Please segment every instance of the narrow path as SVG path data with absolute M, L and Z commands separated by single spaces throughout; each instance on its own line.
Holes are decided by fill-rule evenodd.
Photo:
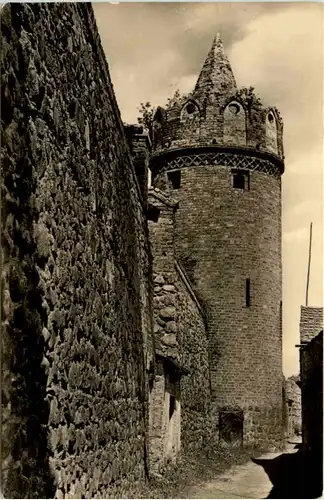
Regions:
M 243 498 L 259 499 L 266 498 L 272 489 L 272 484 L 267 475 L 262 467 L 250 461 L 246 464 L 233 467 L 226 472 L 215 479 L 199 485 L 189 488 L 185 493 L 185 498 L 210 498 L 219 499 L 226 498 L 230 499 Z M 282 452 L 268 453 L 258 458 L 267 459 L 272 459 L 282 454 Z M 289 449 L 288 453 L 293 451 Z

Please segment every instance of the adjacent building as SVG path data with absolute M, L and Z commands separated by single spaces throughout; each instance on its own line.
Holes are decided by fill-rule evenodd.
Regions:
M 300 381 L 302 400 L 302 432 L 304 448 L 308 451 L 322 451 L 323 437 L 323 308 L 315 307 L 307 307 L 301 306 L 300 329 Z
M 323 308 L 315 307 L 301 307 L 300 330 L 300 381 L 302 400 L 302 427 L 303 453 L 305 457 L 305 464 L 303 472 L 305 479 L 305 483 L 309 485 L 313 492 L 313 498 L 317 498 L 321 496 L 323 491 Z

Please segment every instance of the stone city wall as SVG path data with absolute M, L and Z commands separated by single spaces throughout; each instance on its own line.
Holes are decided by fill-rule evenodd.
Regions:
M 148 239 L 142 200 L 94 19 L 91 4 L 45 4 L 7 4 L 2 10 L 2 117 L 2 322 L 2 488 L 6 497 L 46 497 L 77 498 L 115 495 L 123 487 L 144 475 L 146 450 L 145 436 L 148 425 L 148 369 L 153 366 L 153 345 L 151 335 L 150 272 Z

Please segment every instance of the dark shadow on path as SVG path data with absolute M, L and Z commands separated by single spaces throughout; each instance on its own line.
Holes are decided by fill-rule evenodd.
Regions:
M 295 453 L 284 453 L 273 459 L 258 459 L 252 458 L 252 461 L 258 465 L 262 466 L 269 478 L 273 486 L 267 498 L 285 499 L 318 498 L 322 496 L 323 482 L 322 453 L 320 451 L 316 453 L 306 454 L 300 449 Z

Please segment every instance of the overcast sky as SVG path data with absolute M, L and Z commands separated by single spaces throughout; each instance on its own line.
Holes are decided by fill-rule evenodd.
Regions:
M 176 89 L 185 93 L 192 90 L 215 34 L 219 32 L 230 60 L 238 86 L 254 86 L 265 104 L 278 107 L 284 121 L 284 140 L 286 163 L 286 171 L 283 177 L 283 242 L 284 374 L 288 376 L 299 371 L 298 351 L 300 306 L 305 304 L 305 297 L 309 236 L 309 223 L 313 221 L 313 243 L 309 298 L 309 306 L 321 306 L 323 302 L 322 286 L 323 224 L 323 87 L 323 5 L 312 3 L 165 3 L 105 4 L 96 3 L 94 8 L 103 46 L 106 54 L 115 91 L 123 121 L 136 124 L 139 103 L 149 101 L 154 105 L 163 105 Z

